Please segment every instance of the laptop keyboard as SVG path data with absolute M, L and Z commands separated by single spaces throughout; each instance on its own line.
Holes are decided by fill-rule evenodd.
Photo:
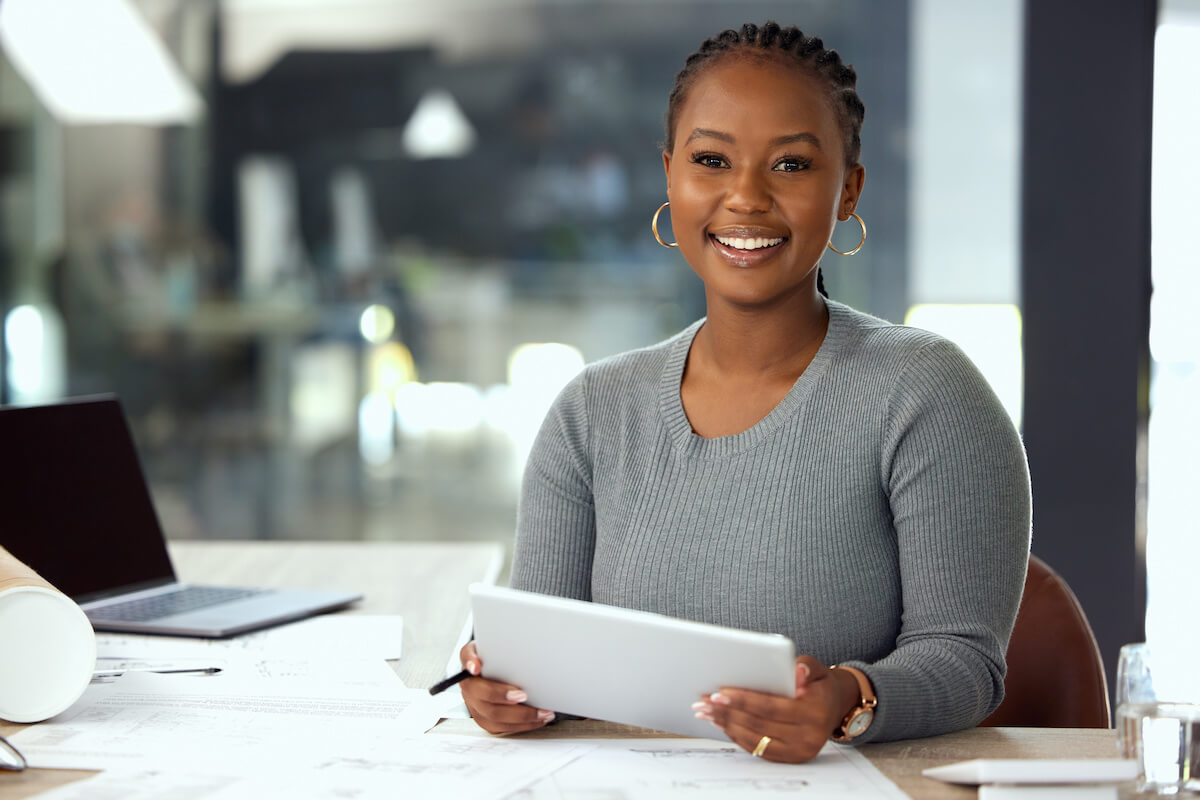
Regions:
M 94 610 L 92 614 L 106 620 L 129 622 L 143 622 L 171 615 L 208 607 L 261 594 L 268 590 L 199 586 L 191 586 L 167 593 L 128 601 Z

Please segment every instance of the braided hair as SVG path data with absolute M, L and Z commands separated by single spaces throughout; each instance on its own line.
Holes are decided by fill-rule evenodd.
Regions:
M 785 63 L 793 63 L 822 82 L 844 138 L 845 163 L 848 168 L 858 165 L 861 153 L 861 130 L 866 109 L 856 90 L 856 72 L 852 66 L 844 64 L 836 51 L 826 48 L 820 38 L 806 35 L 795 26 L 781 27 L 774 21 L 768 21 L 762 27 L 747 22 L 738 30 L 727 29 L 716 36 L 705 40 L 697 51 L 690 55 L 677 75 L 669 97 L 664 148 L 669 152 L 673 150 L 675 129 L 678 114 L 696 77 L 707 67 L 729 55 L 769 57 L 777 57 Z M 818 291 L 827 297 L 821 275 L 818 269 Z
M 704 41 L 699 49 L 687 58 L 684 66 L 677 75 L 669 98 L 666 126 L 665 150 L 673 150 L 675 124 L 679 111 L 695 78 L 707 67 L 728 54 L 787 57 L 825 84 L 831 106 L 836 114 L 843 135 L 846 167 L 858 165 L 861 152 L 861 130 L 866 108 L 856 92 L 856 72 L 852 66 L 844 64 L 836 51 L 826 48 L 821 38 L 804 35 L 795 25 L 782 28 L 775 22 L 769 21 L 762 26 L 746 23 L 738 30 L 729 29 Z

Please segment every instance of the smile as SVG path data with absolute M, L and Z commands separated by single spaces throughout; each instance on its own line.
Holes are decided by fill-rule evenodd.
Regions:
M 780 237 L 768 237 L 747 238 L 723 236 L 714 235 L 713 238 L 723 245 L 737 250 L 748 251 L 757 250 L 776 246 L 785 240 Z

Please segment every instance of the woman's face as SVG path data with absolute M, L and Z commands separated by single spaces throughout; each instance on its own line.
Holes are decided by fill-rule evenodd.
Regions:
M 672 151 L 664 154 L 672 229 L 684 257 L 705 283 L 710 305 L 717 300 L 745 308 L 765 306 L 795 297 L 815 297 L 816 268 L 838 218 L 846 219 L 856 205 L 865 177 L 862 166 L 845 167 L 843 135 L 821 85 L 803 71 L 776 60 L 733 55 L 710 66 L 696 77 L 678 114 Z

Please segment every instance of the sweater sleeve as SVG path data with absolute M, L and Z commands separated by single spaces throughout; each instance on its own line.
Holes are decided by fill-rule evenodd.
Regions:
M 881 481 L 889 497 L 897 539 L 902 592 L 902 623 L 894 651 L 874 664 L 855 663 L 870 676 L 879 698 L 875 722 L 860 741 L 866 742 L 930 736 L 976 725 L 998 706 L 1004 695 L 1005 655 L 1023 588 L 1030 544 L 1031 502 L 1028 468 L 1023 445 L 1005 410 L 973 363 L 952 343 L 938 339 L 916 352 L 894 386 L 883 423 Z
M 566 386 L 548 412 L 526 462 L 518 508 L 511 583 L 514 588 L 576 599 L 591 600 L 591 574 L 595 543 L 595 514 L 592 491 L 591 459 L 588 450 L 588 423 L 585 372 Z

